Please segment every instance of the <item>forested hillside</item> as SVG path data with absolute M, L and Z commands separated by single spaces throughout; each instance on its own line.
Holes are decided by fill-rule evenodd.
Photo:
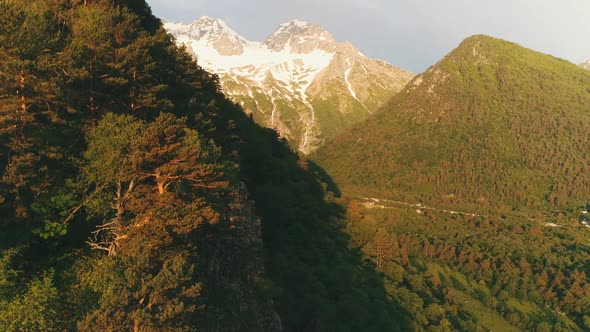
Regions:
M 232 306 L 248 306 L 250 321 L 228 323 L 229 327 L 250 326 L 263 329 L 278 323 L 269 298 L 252 291 L 264 278 L 257 228 L 258 222 L 236 176 L 238 167 L 203 128 L 210 127 L 205 119 L 220 111 L 214 102 L 221 99 L 215 78 L 193 64 L 189 56 L 178 50 L 142 1 L 5 1 L 0 4 L 2 21 L 0 25 L 1 125 L 0 141 L 2 220 L 0 279 L 2 284 L 0 330 L 7 331 L 100 330 L 185 330 L 194 326 L 219 327 L 218 318 L 235 310 Z M 217 271 L 228 267 L 211 267 L 225 256 L 238 256 L 247 263 L 233 269 L 230 280 L 234 286 L 212 287 Z M 210 297 L 239 297 L 241 301 L 220 305 L 206 301 Z M 245 238 L 226 240 L 222 248 L 220 240 L 237 234 Z
M 346 145 L 328 150 L 320 159 L 328 172 L 294 152 L 274 130 L 262 128 L 220 92 L 218 78 L 199 67 L 184 49 L 179 49 L 143 0 L 0 0 L 0 331 L 474 331 L 497 330 L 576 331 L 590 328 L 590 274 L 587 217 L 578 205 L 588 199 L 588 97 L 590 74 L 572 65 L 487 37 L 473 37 L 431 70 L 421 76 L 363 129 L 356 129 L 338 138 Z M 362 198 L 359 193 L 415 198 L 441 205 Z M 483 213 L 448 211 L 443 206 L 477 207 Z M 350 151 L 354 159 L 339 159 Z
M 474 36 L 466 40 L 438 63 L 416 78 L 382 110 L 329 142 L 309 157 L 324 168 L 325 180 L 348 207 L 346 228 L 353 244 L 382 271 L 386 293 L 408 313 L 413 331 L 585 331 L 590 329 L 590 255 L 588 204 L 590 197 L 590 76 L 588 72 L 566 61 L 526 49 L 515 44 L 486 36 Z
M 325 145 L 314 157 L 340 185 L 363 195 L 427 202 L 443 206 L 481 211 L 540 211 L 575 208 L 590 201 L 590 148 L 590 73 L 569 62 L 530 50 L 509 42 L 485 36 L 474 36 L 466 40 L 438 63 L 416 78 L 381 111 L 366 122 L 355 126 Z
M 590 229 L 579 224 L 576 217 L 565 213 L 545 218 L 497 217 L 447 211 L 428 207 L 417 208 L 391 201 L 346 199 L 348 216 L 347 230 L 355 247 L 361 248 L 365 258 L 371 259 L 382 273 L 387 294 L 406 311 L 411 322 L 410 331 L 587 331 L 590 327 L 590 243 L 588 239 Z
M 217 78 L 198 67 L 184 50 L 179 50 L 144 1 L 13 0 L 0 2 L 0 309 L 0 331 L 130 331 L 228 331 L 375 330 L 398 329 L 406 323 L 399 307 L 387 304 L 382 282 L 370 263 L 362 262 L 359 253 L 349 248 L 341 224 L 343 209 L 326 201 L 322 187 L 301 159 L 273 131 L 259 127 L 220 92 Z

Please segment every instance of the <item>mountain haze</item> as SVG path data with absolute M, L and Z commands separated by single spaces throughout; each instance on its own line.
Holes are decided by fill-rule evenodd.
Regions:
M 469 208 L 475 210 L 491 207 L 497 211 L 506 210 L 571 207 L 590 201 L 590 148 L 590 73 L 568 62 L 524 48 L 516 44 L 481 35 L 470 37 L 438 63 L 414 79 L 379 112 L 366 121 L 340 134 L 315 153 L 314 157 L 341 186 L 358 194 L 426 202 L 445 206 Z
M 276 129 L 292 146 L 305 153 L 311 152 L 338 131 L 365 118 L 380 107 L 393 95 L 402 89 L 414 75 L 382 61 L 368 58 L 359 52 L 351 43 L 338 43 L 333 35 L 317 25 L 295 20 L 281 25 L 262 42 L 249 41 L 234 31 L 220 19 L 202 17 L 187 25 L 176 23 L 164 22 L 165 27 L 197 60 L 198 64 L 219 76 L 223 91 L 238 104 L 260 124 Z
M 590 60 L 589 60 L 585 62 L 580 64 L 580 68 L 581 67 L 585 69 L 590 70 Z

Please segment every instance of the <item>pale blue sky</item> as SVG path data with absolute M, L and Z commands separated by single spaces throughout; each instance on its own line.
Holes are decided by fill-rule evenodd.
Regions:
M 188 23 L 201 16 L 208 16 L 222 19 L 236 31 L 250 40 L 262 40 L 281 24 L 294 18 L 318 24 L 332 33 L 340 41 L 349 41 L 356 45 L 365 55 L 386 60 L 403 68 L 419 73 L 436 62 L 468 36 L 476 34 L 486 34 L 516 42 L 524 46 L 577 63 L 590 59 L 590 0 L 342 0 L 147 0 L 156 15 L 171 21 Z

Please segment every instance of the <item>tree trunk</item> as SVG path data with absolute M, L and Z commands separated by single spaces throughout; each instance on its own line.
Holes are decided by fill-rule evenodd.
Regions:
M 157 186 L 158 193 L 160 194 L 160 195 L 165 193 L 166 189 L 166 178 L 167 177 L 159 175 L 161 174 L 159 170 L 155 172 L 155 179 Z
M 19 86 L 20 100 L 20 104 L 21 102 L 19 113 L 17 117 L 17 121 L 19 128 L 18 128 L 20 136 L 24 139 L 24 118 L 27 112 L 26 98 L 25 93 L 26 81 L 26 77 L 24 73 L 21 73 L 20 78 Z
M 161 181 L 157 181 L 157 186 L 158 192 L 160 195 L 165 193 L 165 184 L 163 180 Z

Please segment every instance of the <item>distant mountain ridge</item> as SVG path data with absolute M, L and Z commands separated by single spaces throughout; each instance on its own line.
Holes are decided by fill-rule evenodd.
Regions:
M 218 75 L 224 92 L 263 125 L 276 129 L 295 148 L 306 154 L 315 150 L 322 142 L 342 129 L 360 121 L 383 105 L 391 96 L 400 91 L 414 75 L 383 61 L 371 59 L 363 55 L 351 43 L 338 43 L 332 34 L 316 25 L 296 20 L 280 25 L 277 30 L 261 42 L 250 41 L 239 35 L 221 20 L 207 17 L 202 17 L 187 25 L 178 23 L 164 22 L 164 26 L 176 39 L 178 43 L 186 45 L 188 51 L 193 54 L 202 67 Z
M 527 49 L 516 44 L 486 36 L 474 36 L 466 40 L 438 63 L 416 77 L 379 112 L 364 122 L 345 130 L 328 142 L 311 156 L 346 191 L 367 197 L 380 197 L 480 211 L 487 208 L 496 211 L 530 211 L 571 208 L 590 202 L 590 155 L 588 147 L 590 136 L 590 73 L 564 60 Z

